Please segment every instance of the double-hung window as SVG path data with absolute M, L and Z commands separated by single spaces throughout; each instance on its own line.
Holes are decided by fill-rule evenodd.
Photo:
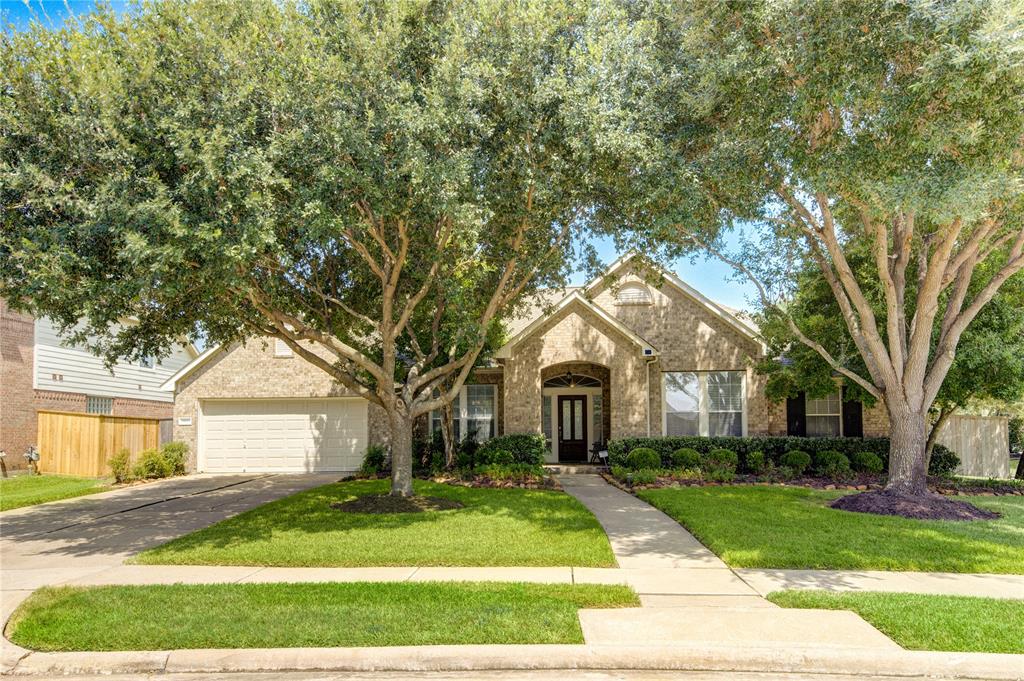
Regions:
M 496 436 L 496 416 L 497 410 L 496 385 L 464 385 L 452 403 L 453 431 L 456 440 L 460 440 L 469 435 L 481 442 Z M 443 410 L 438 409 L 431 412 L 431 433 L 440 432 Z
M 810 437 L 841 437 L 842 407 L 842 401 L 838 390 L 833 393 L 820 398 L 806 400 L 806 435 Z
M 739 371 L 720 371 L 716 372 L 667 372 L 663 373 L 664 432 L 670 436 L 740 436 L 744 434 L 745 414 L 744 383 L 745 372 Z

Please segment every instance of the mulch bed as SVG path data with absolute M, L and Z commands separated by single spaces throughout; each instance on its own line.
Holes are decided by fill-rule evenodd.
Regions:
M 497 480 L 484 476 L 461 477 L 455 476 L 436 476 L 428 479 L 434 482 L 452 485 L 477 488 L 506 488 L 529 489 L 560 490 L 561 486 L 553 477 L 535 478 L 520 480 Z
M 931 493 L 922 496 L 902 494 L 884 491 L 872 491 L 842 497 L 832 502 L 831 507 L 847 511 L 904 517 L 913 519 L 963 521 L 988 520 L 1000 517 L 999 513 L 979 508 L 965 501 L 958 500 Z
M 332 503 L 330 507 L 344 512 L 353 513 L 382 514 L 407 513 L 419 513 L 433 511 L 440 511 L 464 508 L 464 504 L 456 500 L 426 496 L 400 497 L 383 494 L 384 495 L 365 495 L 349 501 Z

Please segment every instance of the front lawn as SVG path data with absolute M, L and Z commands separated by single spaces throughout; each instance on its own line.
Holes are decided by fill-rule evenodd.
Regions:
M 109 480 L 101 479 L 47 474 L 45 475 L 20 475 L 0 480 L 0 512 L 16 508 L 101 492 L 109 489 Z
M 827 507 L 829 502 L 844 493 L 793 487 L 763 486 L 722 486 L 651 489 L 639 492 L 640 497 L 672 516 L 732 567 L 765 568 L 861 569 L 1024 574 L 1024 496 L 963 497 L 976 505 L 1004 514 L 997 520 L 968 522 L 922 521 L 841 511 Z
M 296 566 L 612 566 L 616 565 L 607 537 L 592 514 L 569 494 L 553 491 L 459 487 L 416 480 L 415 493 L 460 501 L 466 508 L 418 513 L 392 514 L 349 513 L 331 508 L 332 503 L 349 501 L 363 495 L 385 493 L 390 485 L 388 480 L 366 480 L 331 484 L 300 493 L 257 508 L 142 553 L 135 558 L 138 563 L 169 564 Z
M 907 649 L 966 652 L 1024 653 L 1024 600 L 1016 600 L 972 597 L 870 592 L 785 591 L 769 594 L 768 599 L 783 607 L 852 610 L 902 646 Z
M 583 643 L 577 609 L 638 606 L 638 597 L 629 587 L 614 585 L 572 585 L 426 582 L 402 583 L 248 584 L 81 587 L 47 587 L 36 592 L 16 611 L 9 626 L 11 641 L 34 650 L 57 651 L 165 650 L 191 648 L 323 647 L 465 644 L 510 644 Z

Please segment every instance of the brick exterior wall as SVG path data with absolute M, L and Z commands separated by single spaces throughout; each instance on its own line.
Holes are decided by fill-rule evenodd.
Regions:
M 25 468 L 26 463 L 22 455 L 29 446 L 35 444 L 37 427 L 33 390 L 34 323 L 32 316 L 11 310 L 4 299 L 0 298 L 0 448 L 7 452 L 5 463 L 9 470 Z
M 763 434 L 771 429 L 770 405 L 764 397 L 763 378 L 756 375 L 751 367 L 751 360 L 760 355 L 760 345 L 742 334 L 730 324 L 708 310 L 700 303 L 668 282 L 656 283 L 648 282 L 627 266 L 617 278 L 603 283 L 591 293 L 593 301 L 655 347 L 660 354 L 650 367 L 649 398 L 651 403 L 650 426 L 652 435 L 663 435 L 662 390 L 662 372 L 744 371 L 746 376 L 747 434 Z M 646 305 L 620 304 L 616 299 L 618 288 L 625 284 L 634 282 L 645 285 L 651 293 L 651 303 Z
M 592 301 L 656 348 L 659 354 L 646 368 L 635 362 L 636 347 L 583 306 L 548 323 L 514 349 L 512 358 L 505 361 L 506 383 L 510 390 L 505 411 L 509 432 L 533 432 L 540 429 L 539 391 L 533 377 L 539 369 L 540 382 L 554 374 L 552 365 L 569 360 L 573 373 L 587 374 L 588 361 L 611 376 L 604 381 L 605 427 L 611 438 L 644 434 L 649 422 L 650 434 L 663 435 L 662 372 L 743 371 L 745 376 L 748 435 L 787 435 L 786 405 L 769 401 L 765 394 L 767 377 L 757 374 L 751 366 L 761 353 L 761 346 L 669 282 L 650 282 L 627 265 L 616 277 L 601 283 L 591 294 Z M 863 409 L 864 436 L 888 436 L 889 426 L 884 404 Z M 626 283 L 641 283 L 651 292 L 651 304 L 620 304 L 616 299 L 617 290 Z M 638 413 L 645 410 L 648 399 L 651 406 L 646 423 Z M 611 362 L 620 362 L 632 356 L 618 372 Z
M 580 302 L 574 302 L 558 312 L 515 348 L 512 356 L 504 361 L 506 397 L 504 413 L 506 433 L 541 432 L 541 411 L 542 370 L 547 367 L 569 363 L 599 364 L 610 372 L 608 384 L 614 402 L 610 407 L 607 437 L 612 438 L 646 435 L 648 431 L 647 362 L 636 344 Z
M 199 422 L 199 401 L 205 399 L 295 398 L 318 398 L 351 396 L 351 391 L 333 380 L 327 373 L 298 356 L 286 357 L 274 357 L 274 344 L 260 339 L 254 339 L 226 350 L 220 350 L 201 366 L 178 383 L 175 396 L 173 438 L 187 443 L 190 451 L 188 467 L 191 472 L 196 468 L 197 435 Z M 388 444 L 389 430 L 384 410 L 371 403 L 368 410 L 368 444 Z M 192 425 L 178 425 L 178 418 L 192 417 Z M 314 347 L 314 351 L 327 356 L 325 351 Z

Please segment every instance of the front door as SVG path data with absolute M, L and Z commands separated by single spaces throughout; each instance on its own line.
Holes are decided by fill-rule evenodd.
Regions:
M 558 457 L 560 462 L 585 462 L 587 458 L 586 396 L 563 396 L 558 397 Z

